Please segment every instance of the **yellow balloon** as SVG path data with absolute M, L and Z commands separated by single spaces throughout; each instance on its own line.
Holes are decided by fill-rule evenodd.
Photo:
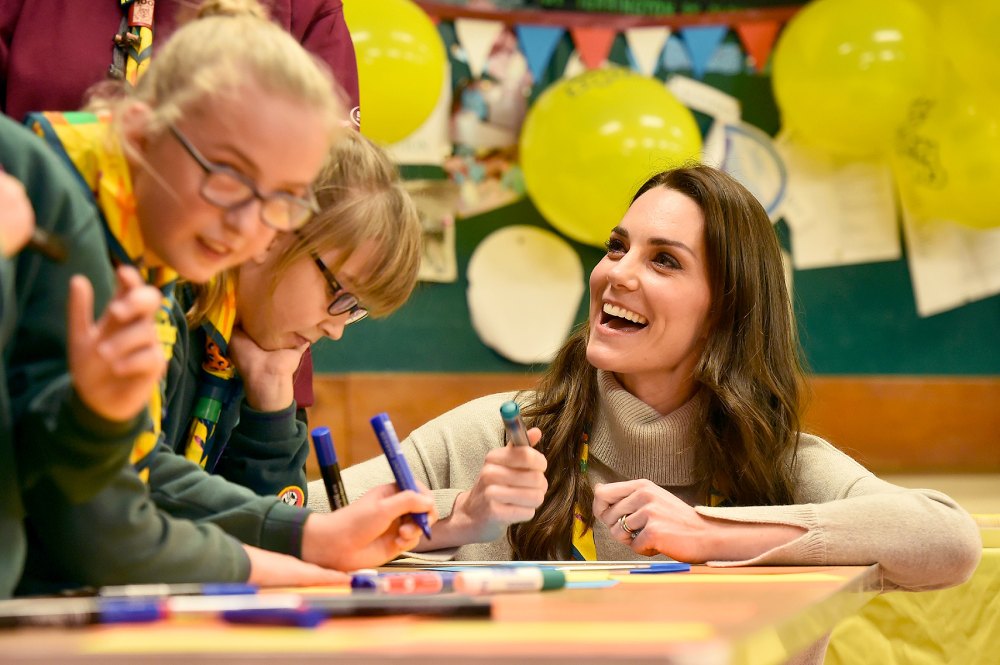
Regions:
M 923 100 L 914 104 L 908 121 L 900 131 L 893 163 L 904 202 L 920 216 L 932 219 L 945 219 L 981 229 L 1000 227 L 1000 97 L 966 88 L 934 101 Z
M 409 0 L 345 0 L 344 5 L 345 18 L 354 44 L 358 67 L 362 133 L 379 143 L 393 143 L 409 135 L 427 120 L 437 103 L 441 93 L 445 74 L 446 56 L 442 41 L 433 23 L 422 9 Z
M 791 130 L 802 140 L 832 153 L 866 155 L 887 152 L 911 102 L 918 96 L 932 92 L 939 79 L 940 54 L 930 47 L 936 39 L 927 12 L 909 0 L 816 0 L 794 16 L 779 38 L 774 55 L 772 81 L 784 128 Z
M 973 88 L 1000 90 L 1000 3 L 995 0 L 949 0 L 940 7 L 941 31 L 939 49 L 954 65 L 964 80 Z
M 580 242 L 601 247 L 607 240 L 611 229 L 619 222 L 636 190 L 650 175 L 687 161 L 696 161 L 700 158 L 701 136 L 693 115 L 658 80 L 616 68 L 589 71 L 551 85 L 528 111 L 519 140 L 520 161 L 528 194 L 541 213 L 557 230 Z

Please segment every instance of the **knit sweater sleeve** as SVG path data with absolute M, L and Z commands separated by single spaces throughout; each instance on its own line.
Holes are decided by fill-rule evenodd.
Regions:
M 849 457 L 818 437 L 803 434 L 793 469 L 794 505 L 765 507 L 697 507 L 699 514 L 719 519 L 750 523 L 788 524 L 804 528 L 806 532 L 793 541 L 745 561 L 709 562 L 717 566 L 766 565 L 851 565 L 880 564 L 884 589 L 928 590 L 956 585 L 971 577 L 979 561 L 982 545 L 978 530 L 973 520 L 954 500 L 935 490 L 902 488 L 880 479 Z
M 499 415 L 499 405 L 513 396 L 508 393 L 482 397 L 455 408 L 413 431 L 400 445 L 416 479 L 432 490 L 439 515 L 443 519 L 451 514 L 457 496 L 472 487 L 490 449 L 502 446 L 504 441 L 503 427 Z M 354 500 L 374 486 L 394 482 L 394 477 L 384 456 L 380 456 L 344 470 L 342 474 L 349 499 Z M 326 500 L 321 482 L 313 482 L 310 487 L 310 506 L 323 511 Z

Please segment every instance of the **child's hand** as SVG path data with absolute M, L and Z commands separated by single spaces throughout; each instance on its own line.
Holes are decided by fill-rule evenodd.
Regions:
M 35 226 L 34 210 L 21 182 L 0 170 L 0 251 L 5 256 L 10 257 L 18 253 L 24 246 L 30 238 Z
M 166 367 L 164 352 L 155 327 L 154 317 L 161 304 L 162 296 L 159 290 L 146 284 L 134 267 L 120 267 L 117 272 L 119 286 L 118 291 L 99 320 L 93 321 L 93 287 L 87 278 L 76 274 L 71 280 L 68 305 L 68 359 L 73 385 L 80 398 L 92 411 L 108 420 L 123 422 L 135 417 L 146 405 Z
M 427 513 L 431 525 L 438 519 L 430 492 L 424 488 L 420 494 L 412 491 L 399 492 L 394 483 L 373 488 L 355 502 L 331 513 L 313 513 L 305 521 L 302 550 L 302 559 L 321 565 L 347 571 L 378 566 L 413 548 L 420 542 L 421 530 L 415 523 L 405 517 L 410 513 Z
M 326 569 L 316 565 L 302 561 L 292 556 L 243 545 L 250 561 L 250 574 L 248 582 L 262 586 L 308 586 L 331 585 L 345 586 L 350 584 L 350 576 L 340 571 Z
M 296 348 L 270 351 L 263 349 L 238 326 L 233 331 L 229 345 L 229 356 L 238 371 L 244 386 L 246 402 L 254 409 L 263 412 L 279 411 L 288 407 L 294 399 L 294 375 L 308 346 L 304 344 Z

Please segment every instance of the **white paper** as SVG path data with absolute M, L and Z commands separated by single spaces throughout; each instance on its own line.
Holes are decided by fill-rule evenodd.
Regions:
M 769 135 L 755 126 L 743 122 L 736 124 L 724 124 L 725 152 L 721 168 L 738 180 L 761 202 L 772 221 L 776 222 L 781 216 L 782 205 L 786 196 L 788 185 L 787 171 L 783 160 Z
M 677 99 L 688 108 L 713 117 L 713 122 L 703 141 L 702 154 L 702 162 L 717 167 L 721 166 L 725 157 L 726 149 L 725 125 L 740 125 L 741 105 L 737 98 L 699 81 L 679 75 L 675 75 L 667 80 L 666 86 Z
M 470 259 L 467 270 L 468 286 L 467 298 L 473 327 L 482 341 L 505 358 L 524 364 L 550 362 L 569 335 L 584 291 L 584 273 L 580 259 L 571 246 L 556 234 L 534 226 L 515 225 L 502 228 L 489 235 L 478 245 Z
M 784 162 L 788 178 L 787 194 L 782 204 L 782 213 L 791 230 L 791 247 L 795 268 L 804 269 L 893 260 L 901 258 L 894 185 L 891 170 L 885 161 L 867 161 L 831 156 L 797 144 L 792 136 L 784 133 L 777 138 L 775 144 Z
M 947 220 L 925 220 L 914 216 L 904 207 L 903 220 L 908 262 L 918 314 L 927 317 L 981 299 L 1000 293 L 1000 228 L 987 230 L 974 229 Z

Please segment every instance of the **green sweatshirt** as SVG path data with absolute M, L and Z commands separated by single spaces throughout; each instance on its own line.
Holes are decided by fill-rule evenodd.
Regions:
M 43 485 L 56 489 L 69 503 L 90 499 L 117 474 L 128 457 L 134 437 L 147 425 L 145 413 L 126 423 L 109 422 L 90 411 L 73 391 L 66 369 L 66 305 L 69 278 L 74 274 L 87 275 L 94 287 L 96 312 L 102 312 L 114 290 L 114 277 L 106 258 L 107 250 L 96 212 L 71 173 L 36 135 L 5 117 L 0 115 L 0 163 L 7 172 L 21 181 L 33 206 L 38 227 L 59 235 L 66 243 L 70 253 L 64 263 L 55 263 L 27 249 L 13 261 L 2 261 L 0 283 L 3 293 L 0 314 L 0 340 L 3 346 L 3 378 L 0 393 L 0 534 L 0 596 L 8 596 L 20 573 L 24 555 L 21 493 L 26 489 Z M 47 505 L 24 501 L 29 516 L 45 516 Z M 70 550 L 73 543 L 64 540 L 59 547 Z
M 250 564 L 241 542 L 298 556 L 301 548 L 302 526 L 309 511 L 282 504 L 276 497 L 259 497 L 249 490 L 213 476 L 178 455 L 161 441 L 149 458 L 149 485 L 144 484 L 131 466 L 120 467 L 108 485 L 82 503 L 51 473 L 37 480 L 25 496 L 27 506 L 39 506 L 28 522 L 28 560 L 18 593 L 34 593 L 75 586 L 154 582 L 246 581 Z M 168 373 L 165 420 L 190 415 L 170 406 L 174 393 L 187 391 L 183 370 L 187 364 L 188 333 L 181 311 L 175 306 L 173 314 L 178 327 L 178 339 Z M 111 269 L 106 247 L 87 253 L 106 274 Z M 123 452 L 126 457 L 139 427 L 135 427 Z M 90 190 L 80 180 L 79 194 Z M 164 422 L 165 428 L 180 426 Z
M 239 376 L 233 379 L 230 398 L 223 406 L 216 428 L 216 441 L 225 447 L 212 472 L 264 496 L 284 494 L 289 498 L 296 496 L 301 499 L 299 505 L 304 505 L 306 484 L 305 464 L 309 453 L 309 444 L 305 419 L 297 414 L 297 407 L 294 402 L 281 411 L 263 412 L 255 410 L 246 403 Z M 167 404 L 167 418 L 164 424 L 167 442 L 178 454 L 183 455 L 188 444 L 189 428 L 194 413 L 198 384 L 203 380 L 201 366 L 205 356 L 206 332 L 200 327 L 189 331 L 185 342 L 178 341 L 177 346 L 184 344 L 182 355 L 187 359 L 172 363 L 171 370 L 179 379 L 172 382 Z M 194 296 L 190 289 L 181 287 L 175 293 L 182 311 L 193 305 Z M 179 310 L 173 318 L 182 317 Z

